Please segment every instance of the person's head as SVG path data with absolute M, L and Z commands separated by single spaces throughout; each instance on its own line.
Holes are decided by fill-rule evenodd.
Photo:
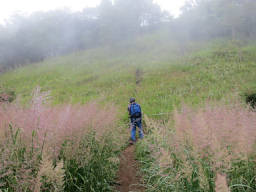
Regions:
M 135 102 L 135 98 L 130 98 L 130 103 L 134 103 Z

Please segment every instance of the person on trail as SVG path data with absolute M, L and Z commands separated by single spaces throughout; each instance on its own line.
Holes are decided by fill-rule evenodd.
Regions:
M 140 139 L 143 139 L 144 135 L 142 125 L 142 115 L 141 106 L 135 102 L 135 98 L 130 98 L 130 104 L 128 106 L 128 110 L 130 119 L 131 127 L 131 139 L 132 143 L 135 143 L 136 141 L 136 127 L 140 128 L 139 129 L 139 135 Z

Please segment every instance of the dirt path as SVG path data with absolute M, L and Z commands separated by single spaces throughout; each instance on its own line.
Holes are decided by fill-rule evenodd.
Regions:
M 117 191 L 124 192 L 142 192 L 145 190 L 144 189 L 141 185 L 140 187 L 141 180 L 142 180 L 140 175 L 137 174 L 139 174 L 138 167 L 138 163 L 135 159 L 135 146 L 133 145 L 131 146 L 129 146 L 122 154 L 120 158 L 120 165 L 118 175 L 118 183 L 120 184 L 116 189 Z
M 141 69 L 137 69 L 135 75 L 136 82 L 135 93 L 137 93 L 141 83 L 143 79 L 143 71 Z
M 144 192 L 145 188 L 141 186 L 142 177 L 139 174 L 138 162 L 135 159 L 135 145 L 131 145 L 125 150 L 124 150 L 120 158 L 120 165 L 118 175 L 118 179 L 117 181 L 119 185 L 116 188 L 117 191 L 124 192 Z M 137 93 L 137 90 L 142 80 L 143 72 L 142 70 L 138 69 L 137 68 L 135 75 L 136 80 L 136 84 L 135 93 Z
M 140 85 L 140 84 L 143 79 L 143 71 L 141 69 L 137 69 L 136 72 L 135 76 L 136 78 L 136 85 Z

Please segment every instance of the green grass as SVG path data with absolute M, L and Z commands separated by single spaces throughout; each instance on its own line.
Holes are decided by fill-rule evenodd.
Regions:
M 141 105 L 144 113 L 153 118 L 165 119 L 170 117 L 169 113 L 183 104 L 194 106 L 200 106 L 207 102 L 223 101 L 227 103 L 237 100 L 245 102 L 245 95 L 256 93 L 256 45 L 239 46 L 235 43 L 229 43 L 220 41 L 209 43 L 193 43 L 187 44 L 185 56 L 180 50 L 182 46 L 169 40 L 164 41 L 149 35 L 138 39 L 136 43 L 129 43 L 112 48 L 106 47 L 79 52 L 62 57 L 52 58 L 40 63 L 30 65 L 10 71 L 4 74 L 0 75 L 0 79 L 2 90 L 14 91 L 18 98 L 24 103 L 29 102 L 32 90 L 39 85 L 43 91 L 49 91 L 54 105 L 64 103 L 80 103 L 84 104 L 92 100 L 102 104 L 112 103 L 118 107 L 121 121 L 127 121 L 127 117 L 126 110 L 129 98 L 134 96 Z M 157 167 L 147 165 L 154 163 L 150 156 L 149 143 L 143 143 L 143 146 L 139 145 L 137 151 L 138 157 L 149 163 L 144 167 L 144 173 L 152 175 Z M 141 70 L 141 82 L 136 86 L 136 71 Z M 154 183 L 161 182 L 157 177 L 152 180 L 152 187 L 154 187 Z M 87 173 L 88 169 L 82 168 L 81 174 Z M 70 162 L 71 170 L 74 162 Z M 104 174 L 99 177 L 104 180 Z M 65 186 L 70 189 L 75 186 Z M 169 186 L 163 185 L 163 190 Z M 98 159 L 99 154 L 95 153 Z M 187 185 L 194 184 L 188 182 Z
M 44 146 L 33 147 L 33 139 L 31 147 L 24 144 L 24 140 L 22 140 L 21 131 L 20 129 L 15 129 L 10 125 L 10 134 L 6 140 L 5 146 L 0 145 L 1 149 L 1 160 L 6 162 L 0 162 L 6 167 L 1 167 L 0 191 L 6 191 L 11 192 L 20 191 L 24 191 L 28 192 L 33 191 L 36 182 L 40 183 L 40 191 L 61 191 L 59 192 L 68 191 L 93 191 L 113 191 L 113 182 L 115 181 L 119 163 L 116 159 L 118 158 L 119 150 L 116 151 L 112 140 L 112 136 L 108 133 L 98 140 L 94 131 L 92 131 L 84 135 L 75 151 L 74 156 L 70 156 L 68 151 L 73 148 L 76 141 L 68 139 L 62 144 L 60 151 L 61 151 L 57 159 L 49 160 L 44 158 L 42 153 Z M 58 169 L 57 161 L 61 161 L 62 163 Z M 32 138 L 37 139 L 36 133 Z
M 39 63 L 14 70 L 0 76 L 1 85 L 8 90 L 14 90 L 17 96 L 20 96 L 23 102 L 28 102 L 31 96 L 31 92 L 36 86 L 40 86 L 43 91 L 50 91 L 54 104 L 64 103 L 68 102 L 75 103 L 85 103 L 91 100 L 97 100 L 102 103 L 106 103 L 111 102 L 119 106 L 121 111 L 125 111 L 129 97 L 135 96 L 142 106 L 145 113 L 149 115 L 169 112 L 182 103 L 197 105 L 210 100 L 219 100 L 226 99 L 227 101 L 232 97 L 239 97 L 248 92 L 252 92 L 256 91 L 256 77 L 254 73 L 256 66 L 255 60 L 256 56 L 254 46 L 239 48 L 221 45 L 209 46 L 205 49 L 197 50 L 190 53 L 183 57 L 171 56 L 168 51 L 162 52 L 164 48 L 160 46 L 159 51 L 155 48 L 151 50 L 147 47 L 140 53 L 140 39 L 136 49 L 128 48 L 126 55 L 123 49 L 117 47 L 112 50 L 108 48 L 102 48 L 76 53 L 63 57 L 55 58 Z M 136 79 L 135 75 L 138 68 L 142 71 L 142 80 L 140 84 L 136 85 Z M 228 51 L 236 54 L 225 57 L 217 55 L 216 52 L 226 54 Z M 243 54 L 241 62 L 239 61 L 238 54 L 241 50 Z M 171 47 L 166 45 L 165 49 L 172 50 Z

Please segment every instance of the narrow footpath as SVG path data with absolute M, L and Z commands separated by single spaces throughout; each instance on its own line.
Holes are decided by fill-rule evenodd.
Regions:
M 129 145 L 123 152 L 120 158 L 120 165 L 118 175 L 118 179 L 117 181 L 119 185 L 116 188 L 117 191 L 122 192 L 143 192 L 146 190 L 145 189 L 142 185 L 142 176 L 140 175 L 138 162 L 136 161 L 135 156 L 135 145 Z M 136 81 L 135 84 L 136 84 L 135 93 L 137 93 L 138 89 L 139 86 L 142 80 L 143 72 L 142 70 L 138 69 L 136 69 L 135 76 Z
M 118 180 L 119 186 L 117 186 L 116 190 L 122 192 L 142 192 L 144 191 L 144 187 L 141 185 L 142 179 L 141 175 L 139 175 L 139 170 L 138 163 L 135 159 L 135 146 L 133 145 L 131 145 L 123 152 L 120 158 L 120 165 L 118 175 Z

